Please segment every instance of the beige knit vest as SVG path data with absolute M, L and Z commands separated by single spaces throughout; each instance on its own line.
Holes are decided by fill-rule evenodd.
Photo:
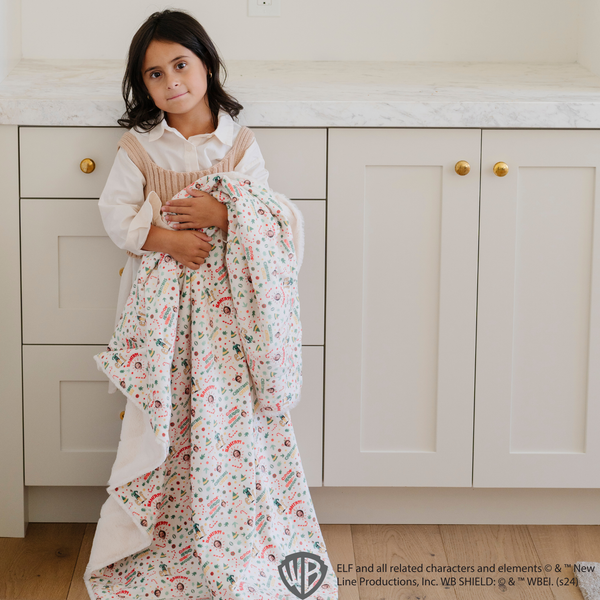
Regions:
M 132 161 L 144 175 L 146 182 L 144 189 L 144 199 L 152 191 L 156 192 L 163 205 L 184 188 L 205 175 L 234 171 L 247 150 L 254 140 L 254 134 L 249 128 L 242 126 L 231 148 L 220 161 L 205 170 L 188 172 L 179 172 L 162 168 L 154 162 L 134 134 L 128 131 L 120 138 L 117 147 L 123 147 Z M 143 258 L 127 250 L 128 255 L 138 258 Z

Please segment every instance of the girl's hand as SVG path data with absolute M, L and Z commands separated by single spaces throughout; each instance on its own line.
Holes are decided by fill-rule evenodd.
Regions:
M 203 264 L 213 247 L 211 240 L 210 236 L 201 232 L 195 231 L 182 231 L 171 235 L 168 252 L 174 259 L 188 267 L 196 270 Z
M 205 227 L 216 226 L 227 231 L 227 207 L 210 194 L 196 189 L 191 186 L 187 190 L 193 197 L 189 198 L 170 200 L 160 208 L 163 214 L 163 218 L 176 230 L 205 228 Z M 178 213 L 174 215 L 164 214 L 166 213 Z

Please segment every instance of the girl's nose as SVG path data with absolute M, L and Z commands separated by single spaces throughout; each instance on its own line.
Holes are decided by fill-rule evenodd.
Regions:
M 167 88 L 170 89 L 179 85 L 178 80 L 174 77 L 168 77 L 167 80 Z

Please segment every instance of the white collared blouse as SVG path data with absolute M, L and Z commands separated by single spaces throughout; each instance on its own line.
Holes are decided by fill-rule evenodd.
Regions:
M 151 226 L 153 215 L 151 203 L 144 196 L 145 177 L 129 157 L 123 148 L 119 148 L 98 204 L 105 230 L 113 242 L 120 248 L 139 255 L 148 254 L 152 251 L 142 249 Z M 214 132 L 191 136 L 187 139 L 176 129 L 168 125 L 165 119 L 149 132 L 140 132 L 130 129 L 156 164 L 162 168 L 179 172 L 199 171 L 208 168 L 222 159 L 232 146 L 241 128 L 225 110 L 219 110 L 218 125 Z M 268 187 L 269 172 L 265 169 L 265 161 L 255 138 L 236 168 L 236 172 L 246 173 L 250 177 L 258 180 Z M 121 277 L 115 321 L 117 325 L 142 260 L 127 255 L 127 260 Z M 294 232 L 299 230 L 295 208 L 289 203 L 285 212 Z M 113 393 L 116 388 L 111 384 L 108 389 Z
M 131 160 L 124 148 L 119 148 L 105 186 L 99 200 L 99 207 L 104 226 L 109 236 L 118 247 L 138 255 L 152 252 L 141 248 L 145 243 L 152 220 L 152 209 L 150 203 L 144 203 L 143 189 L 146 182 L 142 173 Z M 192 136 L 187 139 L 176 129 L 167 125 L 165 118 L 150 132 L 141 133 L 131 129 L 153 161 L 162 168 L 179 172 L 199 171 L 208 168 L 222 159 L 231 147 L 241 128 L 226 111 L 221 110 L 215 132 Z M 265 167 L 265 161 L 255 139 L 237 166 L 236 171 L 247 174 L 268 186 L 269 174 Z

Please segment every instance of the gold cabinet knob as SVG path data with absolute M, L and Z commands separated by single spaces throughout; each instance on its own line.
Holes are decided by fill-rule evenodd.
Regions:
M 96 166 L 94 161 L 92 159 L 88 158 L 84 158 L 81 162 L 80 164 L 80 168 L 82 172 L 87 173 L 85 174 L 90 173 L 94 171 Z
M 121 277 L 124 270 L 124 267 L 123 267 L 119 270 L 119 274 Z
M 502 162 L 498 162 L 494 165 L 493 170 L 496 175 L 500 177 L 504 177 L 508 172 L 508 166 L 506 163 Z
M 122 411 L 120 414 L 120 419 L 123 420 L 124 418 L 125 411 Z
M 463 160 L 456 162 L 455 168 L 455 172 L 459 175 L 463 176 L 469 173 L 470 171 L 470 165 L 467 161 Z

